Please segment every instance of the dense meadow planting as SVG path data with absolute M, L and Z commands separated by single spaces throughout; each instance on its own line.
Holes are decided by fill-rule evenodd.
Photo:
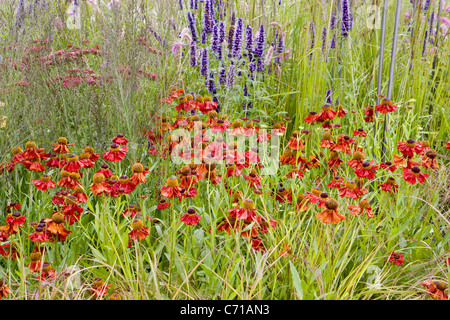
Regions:
M 55 300 L 242 299 L 448 300 L 450 261 L 450 127 L 449 122 L 450 4 L 445 1 L 290 1 L 172 0 L 88 1 L 0 0 L 0 300 L 45 299 Z

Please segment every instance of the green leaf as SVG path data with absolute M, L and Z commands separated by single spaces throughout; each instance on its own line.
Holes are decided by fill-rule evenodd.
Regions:
M 300 300 L 304 299 L 303 298 L 303 290 L 298 272 L 290 260 L 290 267 L 292 278 L 293 284 L 296 292 Z

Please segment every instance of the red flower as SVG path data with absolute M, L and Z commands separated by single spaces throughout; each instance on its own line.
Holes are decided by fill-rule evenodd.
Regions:
M 329 132 L 325 132 L 322 137 L 320 147 L 323 148 L 331 148 L 333 147 L 335 143 L 332 138 L 332 134 Z
M 365 122 L 374 122 L 374 111 L 375 107 L 372 105 L 371 105 L 367 107 L 364 107 L 365 112 L 363 113 L 367 116 L 364 119 Z
M 292 150 L 299 150 L 304 149 L 304 146 L 302 141 L 300 138 L 300 132 L 298 131 L 294 131 L 288 143 L 287 142 L 287 147 L 288 147 Z
M 414 157 L 414 153 L 418 154 L 422 154 L 423 152 L 423 147 L 420 143 L 413 140 L 414 139 L 408 139 L 406 143 L 404 142 L 398 142 L 397 147 L 398 150 L 404 155 L 406 155 L 410 157 Z
M 449 149 L 450 149 L 450 141 L 447 141 L 446 144 L 446 148 Z
M 103 279 L 99 278 L 95 278 L 97 279 L 94 279 L 93 287 L 91 291 L 91 294 L 92 292 L 94 298 L 100 298 L 106 295 L 107 295 L 107 290 L 111 285 L 112 284 L 104 285 Z
M 31 273 L 40 271 L 41 267 L 42 261 L 41 262 L 42 255 L 41 251 L 43 251 L 43 247 L 40 251 L 36 246 L 34 250 L 30 255 L 30 259 L 31 261 L 29 265 L 28 266 Z
M 316 111 L 310 111 L 308 116 L 304 119 L 305 122 L 312 123 L 316 122 L 319 118 L 320 114 L 319 116 Z
M 128 151 L 128 149 L 125 145 L 122 149 L 118 144 L 114 144 L 110 146 L 110 150 L 107 152 L 103 153 L 103 157 L 108 161 L 115 162 L 122 161 L 125 157 Z
M 99 195 L 106 194 L 110 193 L 110 191 L 106 185 L 105 183 L 106 181 L 104 175 L 101 173 L 95 173 L 93 177 L 93 182 L 90 186 L 90 189 L 94 195 L 98 196 Z
M 56 184 L 51 180 L 51 176 L 46 174 L 43 174 L 40 179 L 32 179 L 32 183 L 35 185 L 38 190 L 46 191 L 48 189 L 52 189 L 56 187 Z
M 57 241 L 64 241 L 68 238 L 66 237 L 72 232 L 64 228 L 64 222 L 65 216 L 61 213 L 56 212 L 52 216 L 52 218 L 46 219 L 44 220 L 47 226 L 47 231 L 53 236 L 48 239 L 50 242 Z
M 149 234 L 149 228 L 144 226 L 142 221 L 138 219 L 137 219 L 133 221 L 131 226 L 133 230 L 129 233 L 130 239 L 135 240 L 143 241 Z
M 373 159 L 371 162 L 367 161 L 363 162 L 361 168 L 355 170 L 355 174 L 359 177 L 367 178 L 368 179 L 372 179 L 376 177 L 375 171 L 378 170 L 378 166 L 377 165 L 373 165 Z
M 395 111 L 398 108 L 391 101 L 385 98 L 385 99 L 382 100 L 380 104 L 375 107 L 376 110 L 381 113 L 386 113 Z
M 39 274 L 41 275 L 36 276 L 35 279 L 38 279 L 42 281 L 51 279 L 55 279 L 57 276 L 57 275 L 50 264 L 46 262 L 43 262 L 41 270 L 43 271 Z
M 356 183 L 352 181 L 347 181 L 342 187 L 337 189 L 340 191 L 339 196 L 342 197 L 355 199 L 355 200 L 360 198 L 364 193 L 361 189 L 357 187 Z
M 88 146 L 84 148 L 84 152 L 90 155 L 90 160 L 94 162 L 96 162 L 99 158 L 101 156 L 97 153 L 95 153 L 93 148 Z
M 157 209 L 162 210 L 166 209 L 166 208 L 170 207 L 171 203 L 163 199 L 161 200 L 160 201 L 157 206 Z
M 299 178 L 303 178 L 304 176 L 303 172 L 299 170 L 300 169 L 296 166 L 293 166 L 290 171 L 290 172 L 286 174 L 286 176 L 288 179 Z
M 2 279 L 0 279 L 0 300 L 2 300 L 2 298 L 6 298 L 9 294 L 10 293 L 10 289 L 8 288 L 6 284 L 5 285 Z
M 17 212 L 17 210 L 21 209 L 21 205 L 18 203 L 12 202 L 7 206 L 6 211 L 6 213 L 11 213 L 13 210 L 14 208 Z
M 107 164 L 103 164 L 101 167 L 96 173 L 100 173 L 103 174 L 104 177 L 107 178 L 111 177 L 113 174 L 111 170 L 110 170 L 108 165 Z
M 408 168 L 403 168 L 403 176 L 405 180 L 409 183 L 414 184 L 418 181 L 420 183 L 422 183 L 426 180 L 424 179 L 430 176 L 427 174 L 421 173 L 420 168 L 416 166 L 415 166 L 410 169 Z
M 326 209 L 315 216 L 318 218 L 318 219 L 327 224 L 334 223 L 338 223 L 341 221 L 346 219 L 347 218 L 339 213 L 338 213 L 337 209 L 339 205 L 337 201 L 334 199 L 330 198 L 326 201 L 325 205 Z
M 448 300 L 448 295 L 444 292 L 447 288 L 447 284 L 445 282 L 441 281 L 425 281 L 421 284 L 427 288 L 428 292 L 431 296 L 433 298 L 437 300 Z
M 237 219 L 240 219 L 245 220 L 250 222 L 252 221 L 256 221 L 256 210 L 254 207 L 255 205 L 253 201 L 249 199 L 244 199 L 242 207 L 237 207 L 232 209 L 228 209 L 229 214 L 230 212 L 230 217 Z
M 176 177 L 170 177 L 170 178 L 166 180 L 166 185 L 162 186 L 160 190 L 161 191 L 161 195 L 166 198 L 180 197 L 180 188 L 178 184 L 178 181 Z
M 247 182 L 248 180 L 249 186 L 253 189 L 257 189 L 261 188 L 261 178 L 257 173 L 255 169 L 252 169 L 248 176 L 244 174 L 243 177 Z
M 233 176 L 237 177 L 242 175 L 242 170 L 240 170 L 238 166 L 234 164 L 232 165 L 228 165 L 227 168 L 226 177 L 230 177 Z
M 26 220 L 25 216 L 20 214 L 20 212 L 15 212 L 7 215 L 6 220 L 6 225 L 2 227 L 0 227 L 0 231 L 1 230 L 9 234 L 16 234 L 18 233 L 20 229 L 18 228 L 24 228 L 24 224 Z
M 47 232 L 45 223 L 40 223 L 28 237 L 33 242 L 38 242 L 42 243 L 47 241 L 51 235 L 49 232 Z
M 69 149 L 68 146 L 73 146 L 74 144 L 75 143 L 69 144 L 67 138 L 63 137 L 60 137 L 57 142 L 57 143 L 52 145 L 56 146 L 52 150 L 56 153 L 60 153 L 64 154 L 69 153 Z
M 365 211 L 370 219 L 371 218 L 373 217 L 373 212 L 371 207 L 370 204 L 367 199 L 362 199 L 364 200 L 360 201 L 358 205 L 352 205 L 348 206 L 348 208 L 351 212 L 352 215 L 359 215 L 364 214 Z
M 430 149 L 431 150 L 428 150 L 422 158 L 422 160 L 421 165 L 426 168 L 429 169 L 438 169 L 439 167 L 439 166 L 436 159 L 437 155 L 437 154 L 434 150 Z
M 397 166 L 391 162 L 389 161 L 384 162 L 386 163 L 381 163 L 380 166 L 381 168 L 386 170 L 386 169 L 392 172 L 394 172 L 397 168 Z
M 147 169 L 144 169 L 143 165 L 139 163 L 135 163 L 132 167 L 133 174 L 130 178 L 130 182 L 135 185 L 136 185 L 140 182 L 141 183 L 145 183 L 146 181 L 145 175 L 151 172 Z
M 36 160 L 38 161 L 24 161 L 23 163 L 25 167 L 25 168 L 31 171 L 41 172 L 45 171 L 45 167 L 38 162 L 41 160 Z
M 79 163 L 82 168 L 90 168 L 94 166 L 95 164 L 95 162 L 90 159 L 91 157 L 91 155 L 87 153 L 81 153 L 79 157 Z
M 338 117 L 342 117 L 341 118 L 346 116 L 348 112 L 344 109 L 342 105 L 337 105 L 336 107 L 337 115 Z
M 398 253 L 396 253 L 393 251 L 389 257 L 388 261 L 399 266 L 403 264 L 404 263 L 404 259 L 402 254 Z
M 398 192 L 398 189 L 399 187 L 395 180 L 396 179 L 389 177 L 386 182 L 380 185 L 381 189 L 389 193 L 392 191 L 394 192 Z
M 330 119 L 330 120 L 334 118 L 337 114 L 337 112 L 333 110 L 332 109 L 331 105 L 323 105 L 322 108 L 321 113 L 320 113 L 318 118 L 320 121 L 324 121 Z
M 343 178 L 339 176 L 336 176 L 326 185 L 330 188 L 335 188 L 340 189 L 344 184 L 344 180 Z
M 179 219 L 183 222 L 188 225 L 197 225 L 201 218 L 201 216 L 195 213 L 197 212 L 193 209 L 191 208 Z
M 67 221 L 69 225 L 71 225 L 75 222 L 80 220 L 80 215 L 83 211 L 83 209 L 82 208 L 78 206 L 78 201 L 76 197 L 71 195 L 70 195 L 65 198 L 65 205 L 62 209 L 61 213 L 65 216 Z
M 129 141 L 126 138 L 125 139 L 123 134 L 118 134 L 115 138 L 111 140 L 114 144 L 125 145 L 127 145 Z

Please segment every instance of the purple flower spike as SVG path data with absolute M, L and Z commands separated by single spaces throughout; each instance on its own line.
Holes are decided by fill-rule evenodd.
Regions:
M 195 43 L 196 42 L 198 41 L 198 37 L 196 28 L 195 23 L 195 16 L 193 13 L 189 12 L 188 11 L 187 15 L 189 27 L 191 32 L 192 39 Z

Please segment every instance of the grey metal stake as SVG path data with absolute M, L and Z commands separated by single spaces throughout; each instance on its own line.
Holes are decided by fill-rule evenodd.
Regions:
M 376 106 L 380 103 L 379 95 L 381 95 L 382 86 L 383 66 L 384 55 L 385 45 L 386 23 L 388 0 L 384 0 L 383 13 L 381 31 L 381 37 L 379 63 L 378 81 Z M 374 132 L 373 135 L 373 142 L 372 155 L 375 160 L 375 146 L 377 127 L 377 123 L 376 119 L 378 118 L 378 111 L 375 110 Z
M 392 49 L 390 68 L 389 81 L 388 86 L 387 99 L 392 100 L 393 82 L 395 67 L 396 51 L 397 47 L 398 33 L 400 19 L 401 7 L 401 0 L 397 0 L 397 4 L 394 31 Z M 385 113 L 384 126 L 383 138 L 382 155 L 382 162 L 385 162 L 387 141 L 386 140 L 386 134 L 389 118 L 389 113 Z

